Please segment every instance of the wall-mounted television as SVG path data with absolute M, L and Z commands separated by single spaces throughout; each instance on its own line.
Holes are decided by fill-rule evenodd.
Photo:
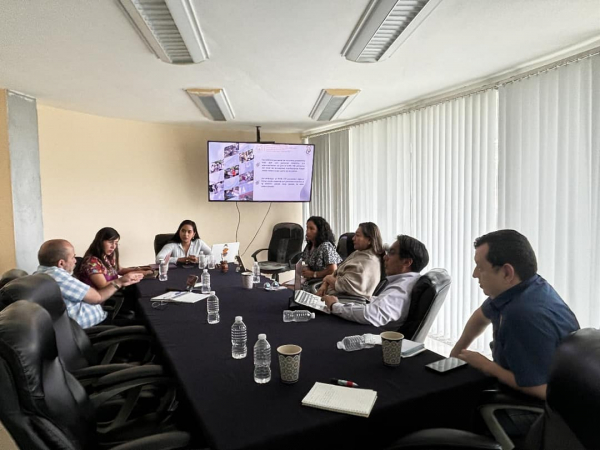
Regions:
M 311 198 L 314 144 L 287 144 L 208 141 L 208 185 L 209 201 L 229 201 L 274 202 L 309 202 Z

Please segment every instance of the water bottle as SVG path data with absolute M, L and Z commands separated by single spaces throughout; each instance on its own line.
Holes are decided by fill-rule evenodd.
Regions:
M 168 261 L 163 260 L 165 259 L 160 259 L 159 262 L 159 281 L 166 281 L 168 278 Z
M 247 349 L 246 345 L 247 339 L 247 330 L 246 326 L 242 320 L 242 316 L 236 316 L 234 324 L 233 323 L 231 331 L 232 347 L 232 357 L 235 359 L 242 359 L 246 357 L 247 353 Z
M 220 319 L 219 312 L 219 300 L 214 291 L 210 291 L 210 295 L 207 299 L 207 319 L 209 324 L 215 324 L 219 323 Z
M 285 310 L 283 313 L 283 322 L 306 322 L 310 320 L 315 318 L 315 313 L 305 310 L 296 310 L 298 311 Z
M 268 383 L 271 378 L 271 371 L 270 367 L 271 359 L 271 347 L 266 338 L 266 334 L 258 334 L 258 340 L 254 347 L 254 379 L 256 383 L 261 384 Z
M 345 337 L 343 340 L 337 343 L 337 348 L 347 351 L 354 351 L 368 348 L 372 348 L 374 345 L 381 344 L 381 337 L 369 333 L 362 335 L 357 335 Z
M 202 270 L 206 268 L 206 257 L 203 252 L 200 252 L 200 254 L 198 257 L 198 265 L 200 270 Z
M 210 275 L 207 270 L 206 267 L 203 271 L 201 278 L 201 293 L 203 294 L 207 294 L 211 292 L 210 289 Z
M 260 283 L 260 268 L 258 262 L 255 261 L 253 264 L 253 283 L 255 284 Z

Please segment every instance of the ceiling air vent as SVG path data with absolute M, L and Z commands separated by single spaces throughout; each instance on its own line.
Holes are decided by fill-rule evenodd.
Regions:
M 224 89 L 186 89 L 186 92 L 194 103 L 208 119 L 215 121 L 224 121 L 233 120 L 235 116 L 228 99 L 225 93 Z
M 361 90 L 355 89 L 325 89 L 321 91 L 318 99 L 309 116 L 313 119 L 319 121 L 331 121 L 338 117 L 341 113 Z

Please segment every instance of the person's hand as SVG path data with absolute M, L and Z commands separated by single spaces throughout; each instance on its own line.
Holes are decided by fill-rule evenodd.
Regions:
M 327 284 L 333 287 L 334 286 L 335 286 L 336 281 L 336 277 L 332 275 L 327 275 L 323 280 L 324 284 Z
M 451 351 L 449 356 L 452 357 L 458 358 L 458 356 L 463 349 L 462 349 L 455 345 Z
M 462 360 L 466 362 L 471 366 L 489 375 L 491 374 L 489 370 L 492 362 L 480 353 L 467 350 L 463 348 L 460 352 L 457 357 Z
M 198 259 L 197 256 L 191 255 L 186 257 L 185 258 L 185 264 L 194 264 L 198 263 Z
M 316 294 L 317 296 L 321 297 L 326 293 L 328 286 L 326 283 L 323 283 L 317 291 Z
M 328 295 L 326 295 L 322 297 L 322 300 L 326 303 L 327 307 L 331 308 L 333 304 L 338 302 L 338 298 L 334 296 Z
M 306 266 L 302 268 L 302 276 L 305 278 L 313 278 L 313 273 L 315 273 Z
M 128 286 L 132 284 L 138 283 L 143 277 L 143 276 L 142 272 L 131 272 L 126 274 L 119 279 L 120 284 L 123 286 Z

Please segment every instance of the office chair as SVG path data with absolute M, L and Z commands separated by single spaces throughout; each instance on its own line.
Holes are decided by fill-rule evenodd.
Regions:
M 5 272 L 4 272 L 0 278 L 0 288 L 1 288 L 8 283 L 20 277 L 26 276 L 29 274 L 25 271 L 20 269 L 11 269 Z
M 338 255 L 344 260 L 355 250 L 353 240 L 355 233 L 353 232 L 343 233 L 339 238 L 336 248 Z
M 154 246 L 155 256 L 157 255 L 164 246 L 165 245 L 171 241 L 175 235 L 171 233 L 172 234 L 157 234 L 154 239 Z
M 0 310 L 20 300 L 26 300 L 39 305 L 49 312 L 55 332 L 55 336 L 59 354 L 66 369 L 80 379 L 82 383 L 88 385 L 100 376 L 132 366 L 128 363 L 139 365 L 150 361 L 153 356 L 151 349 L 152 338 L 143 326 L 114 327 L 102 327 L 107 329 L 97 334 L 92 340 L 76 322 L 68 316 L 66 308 L 59 286 L 53 278 L 46 274 L 41 273 L 20 278 L 10 283 L 0 290 Z M 137 357 L 132 360 L 123 360 L 120 352 L 122 344 L 133 345 Z
M 411 295 L 411 301 L 408 314 L 407 319 L 398 331 L 410 340 L 423 343 L 435 318 L 447 296 L 451 282 L 451 278 L 445 269 L 434 269 L 421 276 L 413 288 Z
M 111 374 L 100 381 L 104 389 L 88 398 L 83 388 L 72 375 L 65 370 L 58 356 L 54 331 L 49 313 L 37 304 L 23 300 L 6 307 L 0 315 L 0 420 L 20 448 L 32 450 L 107 448 L 113 446 L 114 450 L 159 448 L 172 449 L 185 447 L 190 441 L 189 434 L 174 430 L 168 423 L 153 422 L 147 414 L 135 417 L 131 414 L 135 408 L 126 401 L 112 420 L 97 428 L 96 413 L 102 410 L 103 405 L 118 395 L 129 397 L 127 393 L 133 391 L 134 395 L 147 386 L 157 386 L 163 383 L 172 383 L 157 370 L 153 375 L 143 379 L 133 379 L 127 374 Z M 151 435 L 162 429 L 171 431 L 167 433 Z M 134 442 L 132 436 L 142 436 L 141 440 Z
M 253 259 L 259 263 L 261 273 L 269 274 L 273 275 L 275 281 L 279 281 L 279 274 L 293 269 L 293 265 L 301 253 L 304 240 L 304 231 L 301 225 L 293 223 L 279 223 L 274 226 L 270 242 L 269 247 L 256 250 L 252 255 Z M 267 251 L 267 261 L 258 261 L 257 255 L 263 251 Z
M 550 371 L 547 388 L 547 396 L 543 413 L 531 428 L 521 448 L 529 450 L 581 450 L 600 449 L 600 434 L 598 430 L 598 412 L 600 408 L 600 386 L 597 381 L 600 377 L 600 330 L 590 328 L 577 331 L 566 337 L 556 350 Z M 444 429 L 430 429 L 416 432 L 402 438 L 388 450 L 439 449 L 472 449 L 499 450 L 505 448 L 491 439 L 464 431 Z

